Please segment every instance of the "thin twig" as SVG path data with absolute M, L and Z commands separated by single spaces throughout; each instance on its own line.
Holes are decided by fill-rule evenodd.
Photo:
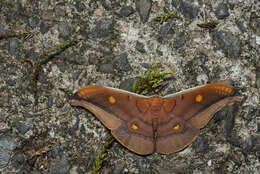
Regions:
M 37 83 L 40 70 L 41 66 L 49 61 L 54 57 L 62 52 L 66 49 L 77 44 L 80 41 L 76 40 L 72 40 L 67 42 L 66 42 L 46 52 L 45 52 L 39 56 L 36 63 L 29 59 L 25 59 L 25 61 L 30 63 L 32 65 L 33 69 L 33 74 L 32 81 L 33 85 L 34 103 L 35 107 L 38 103 L 37 87 Z

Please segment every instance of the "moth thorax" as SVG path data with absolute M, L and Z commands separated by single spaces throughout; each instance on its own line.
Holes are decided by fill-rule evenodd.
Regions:
M 151 101 L 151 112 L 154 116 L 158 116 L 160 113 L 163 102 L 164 101 L 160 98 L 152 98 Z

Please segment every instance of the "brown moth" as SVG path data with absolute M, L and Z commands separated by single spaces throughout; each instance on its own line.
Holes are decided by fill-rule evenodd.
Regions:
M 227 83 L 221 82 L 201 86 L 193 88 L 180 92 L 162 97 L 154 96 L 149 97 L 110 87 L 94 86 L 87 86 L 78 90 L 70 101 L 70 105 L 84 107 L 94 114 L 107 128 L 111 130 L 112 135 L 124 146 L 137 154 L 146 155 L 156 152 L 162 154 L 170 154 L 181 150 L 190 144 L 198 137 L 201 128 L 203 128 L 220 109 L 230 103 L 237 102 L 241 102 L 242 98 L 234 95 L 234 88 Z

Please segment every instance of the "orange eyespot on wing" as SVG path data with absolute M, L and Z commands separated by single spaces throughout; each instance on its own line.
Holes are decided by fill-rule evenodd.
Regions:
M 135 124 L 132 124 L 131 127 L 132 130 L 136 131 L 140 128 Z
M 116 101 L 115 97 L 111 96 L 108 98 L 109 103 L 113 104 L 117 102 Z
M 195 101 L 199 103 L 202 102 L 203 98 L 203 96 L 202 95 L 198 94 L 195 99 Z
M 173 130 L 176 132 L 180 130 L 181 128 L 180 124 L 175 125 L 173 126 Z

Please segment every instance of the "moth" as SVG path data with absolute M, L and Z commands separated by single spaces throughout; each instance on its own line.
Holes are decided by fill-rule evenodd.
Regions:
M 123 90 L 109 87 L 96 86 L 94 85 L 86 86 L 78 90 L 70 100 L 70 104 L 74 106 L 80 106 L 92 112 L 111 132 L 115 139 L 129 150 L 141 155 L 147 155 L 156 152 L 162 154 L 169 154 L 177 152 L 183 149 L 194 141 L 198 137 L 201 128 L 205 127 L 214 115 L 218 111 L 229 103 L 237 102 L 241 102 L 242 98 L 234 95 L 234 88 L 226 82 L 218 82 L 193 88 L 180 92 L 162 97 L 156 96 L 146 96 L 140 95 Z

